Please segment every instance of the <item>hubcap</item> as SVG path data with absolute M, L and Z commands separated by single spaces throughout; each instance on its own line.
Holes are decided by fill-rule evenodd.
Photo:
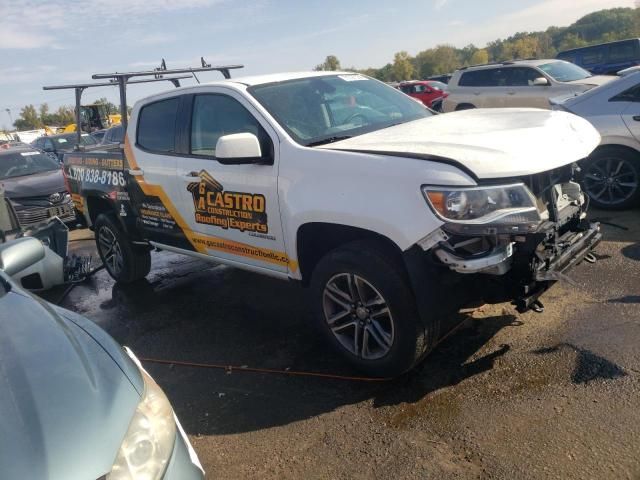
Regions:
M 609 205 L 614 205 L 622 203 L 632 197 L 637 191 L 639 184 L 639 179 L 634 167 L 626 160 L 612 157 L 598 159 L 589 163 L 586 169 L 583 182 L 586 193 L 593 199 L 602 204 Z
M 107 226 L 102 226 L 98 232 L 98 244 L 105 266 L 112 274 L 117 275 L 121 273 L 123 266 L 123 258 L 121 248 L 114 233 Z
M 326 284 L 323 294 L 323 309 L 326 322 L 332 333 L 344 348 L 354 355 L 362 359 L 373 360 L 384 357 L 389 351 L 394 341 L 394 321 L 390 310 L 385 299 L 373 285 L 363 278 L 355 274 L 347 273 L 342 273 L 333 276 Z

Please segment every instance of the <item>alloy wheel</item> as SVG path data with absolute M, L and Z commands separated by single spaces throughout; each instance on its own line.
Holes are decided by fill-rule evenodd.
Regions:
M 357 357 L 367 360 L 373 360 L 381 358 L 388 354 L 394 342 L 394 321 L 389 307 L 385 299 L 374 286 L 361 276 L 351 273 L 341 273 L 335 275 L 326 283 L 323 294 L 323 309 L 326 322 L 332 333 L 344 348 Z
M 610 157 L 602 157 L 589 162 L 585 169 L 583 180 L 584 188 L 589 197 L 598 202 L 604 205 L 616 205 L 624 202 L 636 194 L 640 180 L 637 175 L 636 171 L 628 160 L 622 158 Z
M 101 226 L 98 232 L 98 245 L 105 265 L 109 270 L 112 273 L 117 276 L 121 273 L 123 266 L 123 257 L 121 248 L 113 231 L 106 226 Z

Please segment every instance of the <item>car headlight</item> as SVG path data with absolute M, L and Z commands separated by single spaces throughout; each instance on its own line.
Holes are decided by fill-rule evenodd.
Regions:
M 144 380 L 145 389 L 141 400 L 137 407 L 113 465 L 111 472 L 106 476 L 106 480 L 156 480 L 161 478 L 165 471 L 173 450 L 176 434 L 176 427 L 173 410 L 168 400 L 163 392 L 153 379 L 140 366 L 139 362 L 131 352 L 127 351 L 139 368 Z
M 485 224 L 489 223 L 508 224 L 539 222 L 541 218 L 536 205 L 536 199 L 523 183 L 508 185 L 473 187 L 469 188 L 447 187 L 423 187 L 424 196 L 431 207 L 439 217 L 448 222 L 471 224 Z

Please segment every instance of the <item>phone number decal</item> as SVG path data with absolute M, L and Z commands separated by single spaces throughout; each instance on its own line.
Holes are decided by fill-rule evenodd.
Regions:
M 113 171 L 89 168 L 71 167 L 70 170 L 70 178 L 82 182 L 104 185 L 119 186 L 124 187 L 126 184 L 123 171 Z

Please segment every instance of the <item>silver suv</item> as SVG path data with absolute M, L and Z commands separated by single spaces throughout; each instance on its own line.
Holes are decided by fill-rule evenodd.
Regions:
M 521 60 L 482 65 L 462 68 L 454 73 L 449 83 L 449 96 L 444 100 L 443 111 L 448 112 L 473 108 L 520 107 L 532 107 L 549 109 L 549 98 L 575 93 L 580 93 L 607 82 L 616 77 L 606 76 L 593 76 L 587 71 L 571 63 L 560 60 L 546 60 Z

